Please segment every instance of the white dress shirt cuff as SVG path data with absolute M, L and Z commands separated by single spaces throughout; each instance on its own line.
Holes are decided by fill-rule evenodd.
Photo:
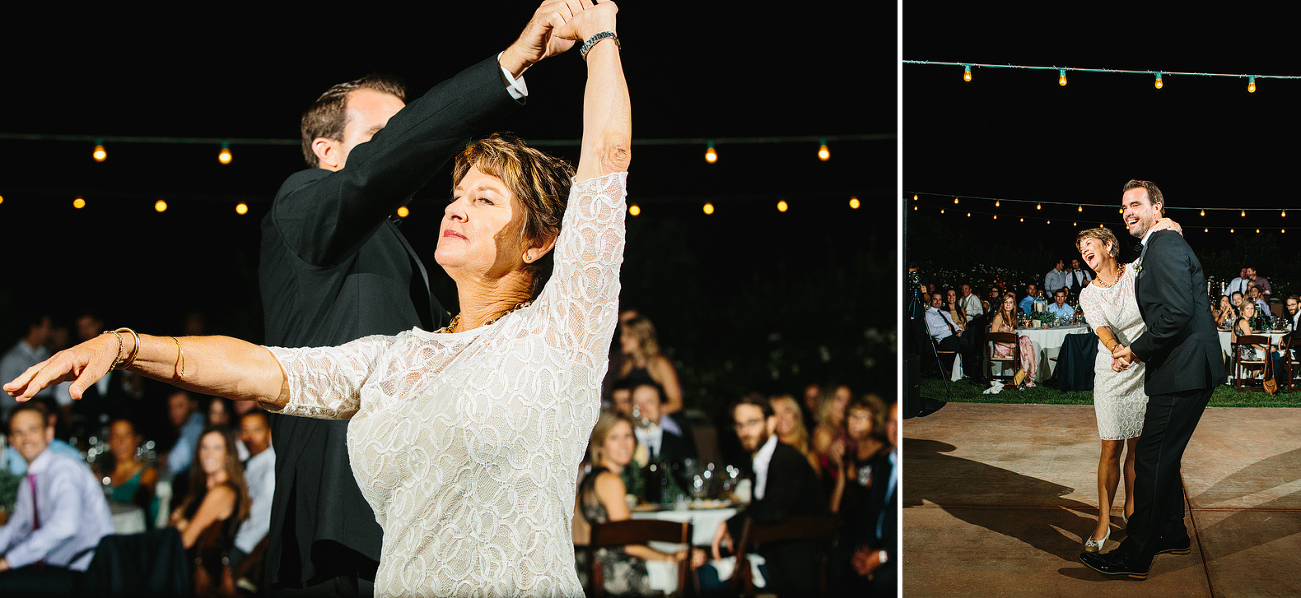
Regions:
M 514 78 L 508 70 L 499 66 L 505 79 L 509 84 L 507 87 L 507 91 L 514 99 L 519 100 L 527 98 L 528 92 L 525 82 L 522 76 L 518 79 Z M 499 61 L 502 53 L 499 53 L 498 60 Z

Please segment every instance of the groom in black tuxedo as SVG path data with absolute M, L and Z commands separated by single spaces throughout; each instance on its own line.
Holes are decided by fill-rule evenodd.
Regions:
M 550 20 L 566 9 L 564 0 L 548 0 L 537 11 L 518 39 L 500 55 L 490 57 L 438 85 L 407 105 L 404 88 L 388 79 L 373 76 L 331 87 L 304 114 L 301 128 L 303 151 L 309 168 L 291 175 L 282 185 L 263 224 L 259 277 L 265 320 L 265 343 L 283 347 L 334 346 L 372 334 L 392 335 L 417 326 L 431 331 L 445 325 L 449 314 L 430 293 L 427 270 L 390 216 L 408 202 L 470 138 L 491 132 L 493 125 L 526 99 L 522 74 L 532 63 L 569 48 L 572 42 L 550 38 Z M 273 421 L 273 441 L 278 458 L 265 570 L 271 596 L 370 596 L 382 541 L 381 531 L 352 474 L 346 447 L 347 422 L 280 416 Z
M 1120 368 L 1139 361 L 1146 363 L 1145 390 L 1149 397 L 1142 434 L 1136 448 L 1135 510 L 1127 525 L 1128 536 L 1118 549 L 1106 554 L 1081 553 L 1080 561 L 1100 573 L 1146 579 L 1154 555 L 1164 553 L 1187 554 L 1192 546 L 1184 522 L 1184 503 L 1180 470 L 1182 456 L 1216 384 L 1223 382 L 1223 365 L 1215 326 L 1205 294 L 1207 286 L 1200 263 L 1182 236 L 1174 231 L 1151 232 L 1152 225 L 1163 216 L 1165 204 L 1160 190 L 1150 181 L 1132 180 L 1125 184 L 1122 204 L 1124 221 L 1131 235 L 1143 239 L 1134 291 L 1147 330 L 1127 347 L 1118 345 L 1113 352 L 1113 368 Z

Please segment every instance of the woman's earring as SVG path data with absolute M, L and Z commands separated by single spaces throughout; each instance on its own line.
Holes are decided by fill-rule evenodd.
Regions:
M 526 263 L 530 263 L 533 259 L 532 255 L 531 254 L 526 252 L 523 257 L 523 258 Z

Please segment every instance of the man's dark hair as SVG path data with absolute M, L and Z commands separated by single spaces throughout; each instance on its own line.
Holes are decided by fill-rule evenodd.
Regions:
M 235 423 L 242 422 L 243 419 L 253 415 L 263 419 L 263 423 L 268 427 L 270 426 L 270 418 L 268 413 L 261 409 L 253 409 L 247 412 L 246 412 L 233 421 Z
M 347 123 L 346 106 L 348 97 L 351 92 L 360 89 L 369 89 L 393 95 L 406 103 L 406 87 L 397 77 L 379 74 L 372 74 L 359 79 L 334 85 L 315 100 L 303 114 L 300 125 L 301 143 L 303 154 L 308 166 L 314 168 L 319 166 L 319 160 L 312 149 L 312 145 L 315 139 L 322 138 L 341 140 Z
M 1146 190 L 1150 203 L 1155 207 L 1158 202 L 1161 206 L 1157 213 L 1164 218 L 1166 205 L 1161 192 L 1154 182 L 1142 180 L 1132 179 L 1125 184 L 1123 191 L 1124 192 L 1140 187 Z
M 646 379 L 634 379 L 629 381 L 628 387 L 631 392 L 635 393 L 637 389 L 644 386 L 649 387 L 655 390 L 659 399 L 660 404 L 668 403 L 665 391 L 662 385 L 652 380 Z
M 729 413 L 735 418 L 735 408 L 744 405 L 752 405 L 760 408 L 765 419 L 774 415 L 772 407 L 767 397 L 758 393 L 748 393 L 732 403 L 729 408 Z
M 8 421 L 5 422 L 5 431 L 9 430 L 13 419 L 19 412 L 30 411 L 36 413 L 41 419 L 43 430 L 51 425 L 49 419 L 50 410 L 48 406 L 43 402 L 39 400 L 30 400 L 26 402 L 20 403 L 10 411 Z

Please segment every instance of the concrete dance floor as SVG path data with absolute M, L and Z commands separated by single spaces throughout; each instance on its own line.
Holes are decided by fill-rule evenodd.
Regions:
M 1301 408 L 1207 408 L 1183 460 L 1183 483 L 1189 506 L 1186 519 L 1192 540 L 1191 555 L 1157 555 L 1147 581 L 1107 578 L 1078 563 L 1083 538 L 1095 528 L 1098 501 L 1096 475 L 1099 449 L 1093 406 L 1020 405 L 951 403 L 936 413 L 903 421 L 904 596 L 913 597 L 948 596 L 1105 597 L 1139 596 L 1220 597 L 1301 596 Z M 1104 552 L 1112 551 L 1125 536 L 1117 515 Z M 1121 488 L 1115 504 L 1124 504 Z

